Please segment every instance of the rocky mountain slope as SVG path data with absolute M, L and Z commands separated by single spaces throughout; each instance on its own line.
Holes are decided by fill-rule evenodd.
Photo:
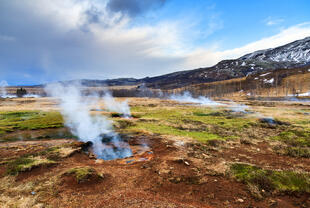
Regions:
M 286 45 L 275 48 L 257 51 L 243 56 L 237 59 L 231 60 L 225 60 L 220 62 L 214 66 L 187 71 L 179 72 L 146 79 L 144 80 L 150 88 L 151 87 L 170 88 L 181 87 L 184 85 L 225 80 L 247 76 L 251 74 L 261 73 L 272 70 L 281 69 L 289 69 L 304 66 L 310 64 L 310 37 L 290 43 Z
M 225 60 L 220 62 L 214 66 L 185 71 L 176 72 L 154 77 L 148 77 L 141 79 L 128 78 L 107 80 L 82 80 L 82 84 L 89 86 L 96 86 L 104 84 L 109 86 L 120 85 L 135 85 L 144 83 L 148 87 L 153 88 L 170 89 L 182 87 L 193 84 L 204 83 L 225 80 L 243 77 L 250 75 L 262 73 L 267 71 L 271 71 L 279 69 L 288 69 L 305 66 L 310 64 L 310 37 L 309 37 L 293 42 L 280 47 L 257 51 L 243 56 L 237 59 L 231 60 Z

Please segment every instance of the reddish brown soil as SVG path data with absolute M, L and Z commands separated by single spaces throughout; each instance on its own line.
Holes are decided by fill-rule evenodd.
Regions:
M 135 156 L 136 158 L 143 157 L 148 159 L 144 161 L 136 161 L 129 163 L 125 162 L 131 158 L 108 161 L 92 159 L 83 152 L 77 152 L 71 156 L 60 160 L 58 164 L 53 166 L 36 168 L 28 172 L 20 173 L 16 178 L 17 183 L 24 183 L 28 181 L 35 181 L 41 178 L 48 180 L 53 177 L 57 176 L 57 180 L 51 190 L 53 194 L 39 196 L 39 202 L 52 207 L 161 207 L 194 207 L 217 208 L 230 207 L 234 208 L 267 207 L 307 207 L 310 203 L 310 194 L 294 195 L 290 194 L 282 195 L 271 195 L 260 200 L 256 200 L 249 192 L 246 185 L 238 182 L 221 172 L 221 168 L 213 173 L 208 168 L 223 161 L 227 163 L 239 161 L 246 162 L 273 169 L 290 169 L 292 164 L 306 171 L 310 171 L 310 159 L 299 159 L 278 155 L 272 152 L 268 143 L 264 142 L 248 145 L 236 143 L 210 148 L 205 152 L 201 152 L 195 146 L 189 145 L 178 146 L 172 142 L 156 136 L 143 135 L 143 139 L 148 142 L 152 154 L 144 152 Z M 73 140 L 49 140 L 47 141 L 37 141 L 5 143 L 0 144 L 0 160 L 4 161 L 6 157 L 13 158 L 27 153 L 31 153 L 50 146 L 71 142 Z M 103 178 L 94 177 L 84 183 L 77 183 L 74 177 L 62 174 L 70 168 L 87 166 L 94 168 L 98 173 L 102 174 Z M 139 137 L 135 137 L 131 144 L 139 144 Z M 4 163 L 0 167 L 0 173 L 4 173 L 6 167 Z M 18 153 L 15 149 L 26 148 Z M 199 155 L 207 155 L 203 158 Z M 32 149 L 31 145 L 37 147 Z
M 220 153 L 216 156 L 224 158 L 228 161 L 234 161 L 251 163 L 261 167 L 272 169 L 287 170 L 298 170 L 303 171 L 310 172 L 310 158 L 299 158 L 282 155 L 277 154 L 273 152 L 270 145 L 266 140 L 255 145 L 247 145 L 243 144 L 238 147 L 224 151 L 223 153 Z

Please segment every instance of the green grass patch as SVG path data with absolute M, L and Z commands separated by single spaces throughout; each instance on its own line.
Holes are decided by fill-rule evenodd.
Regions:
M 217 140 L 234 139 L 239 138 L 240 132 L 253 125 L 254 119 L 244 117 L 226 116 L 234 113 L 220 108 L 215 110 L 207 107 L 188 106 L 166 107 L 158 107 L 136 106 L 132 108 L 132 112 L 140 115 L 140 119 L 136 121 L 134 126 L 130 126 L 126 127 L 128 130 L 147 131 L 158 134 L 178 136 L 190 137 L 199 141 Z
M 254 166 L 246 164 L 236 163 L 231 165 L 231 172 L 234 178 L 250 186 L 256 186 L 260 191 L 263 190 L 271 193 L 272 191 L 281 192 L 303 192 L 310 193 L 310 175 L 303 173 L 298 173 L 291 171 L 281 171 L 267 170 Z
M 59 112 L 55 112 L 27 111 L 17 111 L 15 112 L 0 112 L 0 135 L 3 134 L 16 131 L 17 130 L 31 130 L 49 128 L 56 128 L 63 127 L 63 119 L 60 113 Z
M 291 130 L 284 131 L 279 134 L 279 135 L 272 138 L 273 139 L 284 142 L 285 144 L 293 146 L 304 147 L 310 147 L 310 130 L 308 129 L 289 129 Z
M 144 130 L 149 131 L 153 133 L 164 135 L 170 135 L 177 136 L 190 137 L 197 140 L 202 142 L 215 139 L 220 140 L 225 139 L 217 135 L 209 132 L 203 131 L 189 131 L 177 129 L 177 128 L 166 125 L 153 123 L 138 123 L 134 126 L 128 128 L 130 128 L 136 130 Z

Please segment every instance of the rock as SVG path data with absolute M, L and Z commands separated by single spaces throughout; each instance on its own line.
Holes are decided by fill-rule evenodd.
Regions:
M 224 205 L 228 206 L 230 203 L 227 199 L 224 203 Z
M 207 198 L 214 199 L 215 197 L 214 193 L 210 194 L 209 195 L 208 193 Z
M 206 168 L 209 172 L 209 174 L 218 175 L 225 175 L 225 174 L 229 168 L 229 167 L 226 162 L 225 160 L 222 160 L 218 162 L 210 165 L 206 166 Z
M 251 145 L 252 143 L 249 139 L 243 138 L 241 140 L 240 138 L 240 143 L 243 144 L 247 145 Z
M 222 143 L 223 145 L 223 141 L 214 139 L 212 140 L 208 140 L 207 144 L 208 142 L 208 146 L 209 145 L 213 147 L 219 147 Z
M 37 203 L 34 207 L 33 205 L 33 208 L 44 208 L 45 207 L 44 204 L 40 203 L 38 205 Z
M 96 159 L 96 155 L 95 155 L 92 153 L 90 153 L 89 156 L 90 159 Z
M 90 141 L 87 142 L 82 144 L 81 148 L 83 149 L 81 150 L 87 152 L 89 149 L 89 148 L 94 144 Z
M 96 159 L 95 162 L 97 164 L 101 164 L 105 161 L 101 159 L 100 159 Z
M 150 167 L 146 164 L 143 164 L 141 167 L 141 169 L 145 169 Z
M 179 183 L 183 180 L 179 177 L 172 177 L 168 179 L 170 182 L 175 183 Z
M 277 205 L 277 201 L 273 199 L 269 199 L 268 201 L 268 205 L 271 207 L 273 207 Z
M 242 203 L 244 202 L 244 200 L 240 198 L 236 200 L 237 202 Z

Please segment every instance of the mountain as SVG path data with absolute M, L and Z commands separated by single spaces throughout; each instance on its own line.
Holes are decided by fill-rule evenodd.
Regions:
M 253 74 L 257 74 L 278 69 L 287 69 L 305 66 L 310 64 L 310 37 L 300 40 L 275 48 L 257 51 L 243 56 L 237 59 L 222 61 L 215 65 L 215 66 L 186 71 L 177 72 L 155 77 L 142 79 L 148 87 L 161 88 L 177 88 L 186 85 L 210 82 L 225 80 L 243 77 Z
M 90 86 L 95 86 L 106 85 L 110 86 L 121 85 L 136 85 L 143 84 L 150 88 L 170 89 L 182 87 L 193 84 L 206 83 L 244 77 L 280 69 L 292 69 L 305 66 L 310 65 L 310 37 L 309 37 L 278 47 L 264 50 L 260 50 L 243 56 L 237 59 L 222 61 L 215 65 L 215 66 L 171 73 L 154 77 L 148 77 L 141 79 L 127 78 L 104 80 L 81 80 L 83 85 Z

